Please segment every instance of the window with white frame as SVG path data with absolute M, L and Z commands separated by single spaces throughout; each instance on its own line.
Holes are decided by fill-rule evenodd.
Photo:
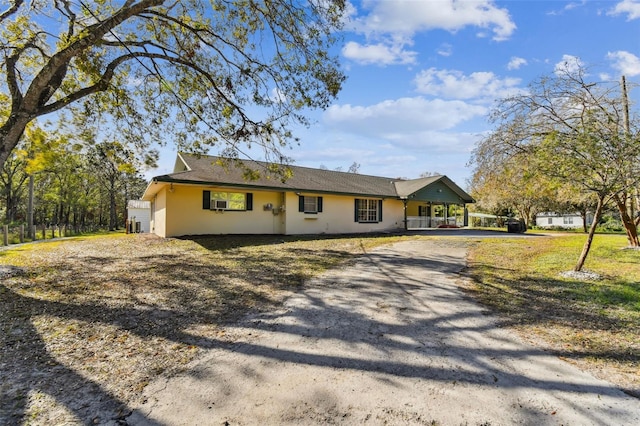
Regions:
M 553 224 L 553 219 L 554 218 L 550 217 L 548 219 L 548 224 L 551 225 Z
M 563 219 L 563 223 L 566 225 L 570 225 L 573 224 L 573 217 L 569 217 L 565 216 Z
M 355 199 L 355 221 L 361 223 L 374 223 L 382 221 L 382 200 L 376 199 Z

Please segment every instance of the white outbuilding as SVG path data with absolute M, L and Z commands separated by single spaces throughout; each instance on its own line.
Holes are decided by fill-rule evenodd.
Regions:
M 150 232 L 150 222 L 151 204 L 149 201 L 139 200 L 128 200 L 127 215 L 128 232 L 133 233 L 138 233 L 142 232 L 146 233 Z
M 536 215 L 536 226 L 543 228 L 556 228 L 575 229 L 584 227 L 584 221 L 582 216 L 578 213 L 566 213 L 562 214 L 554 212 L 543 212 Z M 590 212 L 587 216 L 587 226 L 590 226 L 593 220 L 593 216 Z

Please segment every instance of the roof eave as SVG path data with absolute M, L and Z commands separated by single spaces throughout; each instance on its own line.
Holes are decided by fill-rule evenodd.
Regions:
M 305 188 L 297 188 L 293 187 L 285 188 L 275 186 L 271 186 L 259 184 L 219 182 L 215 181 L 199 181 L 184 179 L 174 178 L 169 175 L 164 175 L 153 178 L 152 182 L 174 183 L 179 184 L 186 184 L 200 186 L 208 186 L 249 189 L 260 190 L 265 190 L 281 192 L 291 192 L 295 193 L 316 194 L 341 195 L 379 198 L 388 199 L 400 199 L 397 195 L 391 194 L 384 194 L 348 192 L 340 191 L 321 190 Z

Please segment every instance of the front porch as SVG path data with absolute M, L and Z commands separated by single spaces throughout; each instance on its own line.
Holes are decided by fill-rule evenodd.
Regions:
M 451 227 L 455 226 L 462 227 L 468 226 L 468 211 L 465 205 L 476 201 L 446 176 L 431 176 L 415 180 L 396 182 L 398 193 L 404 203 L 404 222 L 406 230 L 431 229 L 446 226 Z
M 407 203 L 406 230 L 412 230 L 429 229 L 443 227 L 463 227 L 468 226 L 468 213 L 464 204 L 460 205 L 454 204 L 440 204 L 416 202 Z
M 407 230 L 415 230 L 435 228 L 447 226 L 451 227 L 456 226 L 460 227 L 463 226 L 456 218 L 448 218 L 446 219 L 438 217 L 414 216 L 407 216 Z

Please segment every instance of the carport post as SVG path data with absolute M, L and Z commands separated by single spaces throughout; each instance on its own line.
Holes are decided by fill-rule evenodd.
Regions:
M 403 201 L 404 211 L 404 230 L 407 231 L 408 229 L 407 209 L 407 200 L 406 198 L 401 201 Z

